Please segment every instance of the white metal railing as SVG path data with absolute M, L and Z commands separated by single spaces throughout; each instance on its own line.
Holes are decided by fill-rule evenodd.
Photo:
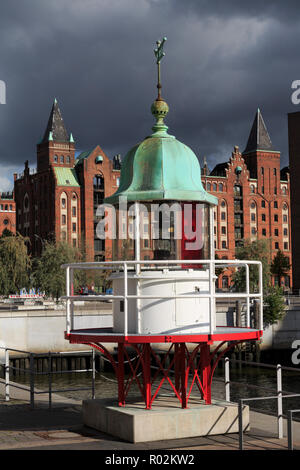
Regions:
M 0 369 L 4 368 L 4 389 L 5 401 L 10 401 L 10 387 L 18 389 L 29 393 L 30 397 L 30 406 L 33 410 L 35 406 L 35 395 L 48 394 L 49 409 L 52 409 L 52 395 L 55 393 L 60 393 L 72 391 L 84 391 L 91 390 L 92 394 L 92 399 L 95 399 L 95 375 L 96 371 L 95 362 L 95 357 L 96 351 L 92 348 L 86 351 L 77 351 L 77 352 L 84 356 L 87 353 L 91 355 L 91 359 L 92 369 L 72 370 L 54 370 L 52 367 L 52 359 L 63 355 L 65 356 L 75 354 L 76 351 L 54 352 L 41 353 L 41 354 L 10 348 L 0 346 L 0 351 L 4 351 L 4 363 L 0 363 Z M 77 372 L 92 372 L 91 387 L 62 388 L 53 390 L 52 385 L 52 379 L 55 374 L 79 373 Z M 29 368 L 15 367 L 10 364 L 10 351 L 20 353 L 29 359 Z M 10 380 L 10 371 L 15 371 L 20 373 L 29 374 L 29 386 L 19 384 Z M 35 386 L 35 376 L 48 376 L 48 389 L 44 390 L 37 390 Z M 47 358 L 48 360 L 48 370 L 41 372 L 37 371 L 34 364 L 34 360 L 40 357 Z
M 83 300 L 88 301 L 109 300 L 124 300 L 124 336 L 128 335 L 128 300 L 133 299 L 139 300 L 144 299 L 171 299 L 206 298 L 210 299 L 210 334 L 213 334 L 215 327 L 215 311 L 214 307 L 217 299 L 237 299 L 246 298 L 246 327 L 250 329 L 250 299 L 258 299 L 260 307 L 258 330 L 263 331 L 263 287 L 262 264 L 260 261 L 247 260 L 127 260 L 124 261 L 90 262 L 66 264 L 62 265 L 62 269 L 66 269 L 66 296 L 61 297 L 66 301 L 66 333 L 69 334 L 74 328 L 74 301 L 82 300 L 84 296 L 78 295 L 74 295 L 74 270 L 113 270 L 118 272 L 123 271 L 124 275 L 124 295 L 107 294 L 95 295 L 85 295 Z M 139 275 L 141 265 L 153 267 L 154 266 L 158 269 L 168 268 L 177 264 L 186 266 L 199 265 L 208 266 L 209 272 L 209 287 L 208 292 L 203 293 L 171 295 L 173 296 L 128 294 L 128 274 L 134 271 Z M 238 267 L 245 267 L 246 292 L 215 292 L 215 270 L 216 266 L 240 268 Z M 249 266 L 254 265 L 258 266 L 259 273 L 258 292 L 254 293 L 250 293 L 250 281 Z M 176 280 L 181 280 L 186 279 L 183 273 L 182 278 L 176 276 Z M 195 269 L 195 280 L 200 280 Z
M 282 390 L 282 371 L 290 371 L 294 373 L 300 373 L 299 369 L 292 367 L 287 367 L 280 364 L 275 365 L 258 362 L 245 361 L 239 360 L 231 360 L 227 356 L 224 360 L 224 365 L 225 371 L 224 375 L 225 393 L 225 400 L 230 403 L 231 399 L 230 388 L 232 384 L 242 386 L 245 384 L 243 381 L 235 382 L 230 379 L 230 363 L 244 364 L 246 366 L 256 366 L 260 368 L 267 368 L 276 370 L 276 395 L 250 397 L 246 398 L 239 398 L 238 403 L 239 442 L 239 450 L 243 450 L 244 446 L 243 431 L 244 433 L 243 416 L 244 402 L 250 402 L 270 400 L 277 400 L 277 410 L 276 414 L 277 420 L 277 435 L 278 439 L 282 439 L 284 437 L 283 424 L 284 417 L 283 410 L 283 399 L 288 398 L 299 398 L 300 394 Z M 287 410 L 287 427 L 288 449 L 293 451 L 293 413 L 300 413 L 299 409 Z M 261 386 L 247 383 L 247 388 L 254 388 L 260 390 L 271 390 Z M 265 412 L 256 409 L 257 412 Z

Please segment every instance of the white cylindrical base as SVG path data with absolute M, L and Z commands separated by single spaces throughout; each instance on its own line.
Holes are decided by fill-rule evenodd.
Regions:
M 134 273 L 128 273 L 128 295 L 151 296 L 157 296 L 157 298 L 145 299 L 128 299 L 128 334 L 205 334 L 210 332 L 210 303 L 209 298 L 195 298 L 200 294 L 209 294 L 209 271 L 188 269 L 172 270 L 165 269 L 156 271 L 152 270 L 141 272 L 138 276 Z M 113 315 L 114 333 L 124 333 L 124 301 L 114 300 Z M 123 273 L 116 273 L 112 275 L 114 295 L 124 295 L 124 278 Z M 189 295 L 193 298 L 174 298 L 164 299 L 165 296 L 172 296 Z

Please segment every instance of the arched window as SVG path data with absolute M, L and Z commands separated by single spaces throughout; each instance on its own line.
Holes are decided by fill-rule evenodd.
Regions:
M 207 190 L 210 191 L 211 189 L 211 183 L 207 183 Z
M 282 188 L 282 194 L 286 195 L 287 193 L 287 189 L 284 185 Z
M 60 157 L 60 163 L 64 163 L 64 157 L 62 154 Z
M 219 185 L 219 192 L 223 192 L 223 185 L 221 182 Z
M 104 179 L 102 175 L 99 174 L 94 176 L 94 189 L 99 190 L 100 190 L 104 189 Z
M 24 212 L 25 211 L 27 212 L 29 208 L 29 198 L 27 192 L 24 197 L 23 204 L 24 208 Z
M 215 183 L 213 183 L 213 191 L 217 191 L 217 184 Z
M 250 187 L 250 191 L 251 193 L 255 193 L 255 185 L 251 184 Z
M 54 162 L 57 163 L 58 161 L 58 156 L 56 155 L 54 155 Z

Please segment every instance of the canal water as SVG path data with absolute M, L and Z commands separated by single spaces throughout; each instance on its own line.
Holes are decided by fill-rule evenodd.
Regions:
M 277 391 L 276 384 L 276 369 L 259 366 L 241 365 L 237 363 L 230 363 L 230 395 L 231 401 L 236 402 L 241 398 L 272 396 L 276 395 Z M 53 393 L 60 393 L 67 397 L 79 400 L 87 399 L 92 397 L 92 372 L 69 372 L 67 373 L 57 373 L 52 375 L 52 389 Z M 117 398 L 117 383 L 113 372 L 96 372 L 95 389 L 95 398 Z M 282 386 L 283 394 L 294 393 L 300 393 L 300 367 L 298 371 L 282 371 Z M 224 367 L 218 367 L 215 371 L 212 388 L 212 397 L 218 399 L 225 398 L 224 373 Z M 277 399 L 269 400 L 248 402 L 251 409 L 263 410 L 268 413 L 276 413 L 277 407 Z M 289 409 L 300 409 L 300 397 L 283 399 L 283 411 L 285 415 Z M 49 380 L 47 375 L 35 375 L 35 387 L 40 390 L 48 390 Z M 25 383 L 29 385 L 29 377 L 27 373 L 26 375 L 11 376 L 11 380 L 21 383 Z M 171 388 L 165 381 L 161 390 L 162 394 L 174 396 L 174 394 Z M 129 395 L 139 395 L 139 391 L 137 385 L 133 382 Z M 199 396 L 198 388 L 194 385 L 192 396 Z M 73 389 L 77 388 L 88 388 L 88 390 L 67 391 L 67 389 Z

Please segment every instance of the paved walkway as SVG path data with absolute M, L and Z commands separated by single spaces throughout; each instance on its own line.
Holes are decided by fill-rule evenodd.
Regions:
M 0 450 L 18 449 L 39 450 L 104 450 L 108 452 L 119 450 L 133 451 L 140 450 L 170 450 L 174 451 L 185 450 L 193 451 L 206 450 L 239 450 L 238 434 L 220 435 L 207 437 L 189 438 L 166 441 L 160 441 L 136 444 L 124 442 L 82 425 L 81 408 L 81 401 L 71 400 L 59 395 L 54 395 L 52 411 L 48 409 L 48 395 L 37 395 L 35 409 L 31 410 L 28 399 L 29 395 L 28 390 L 24 392 L 18 389 L 10 388 L 12 400 L 6 402 L 3 396 L 3 381 L 0 381 Z M 265 414 L 251 411 L 250 416 L 251 431 L 244 434 L 244 450 L 287 450 L 287 441 L 286 420 L 284 420 L 284 439 L 276 439 L 277 427 L 276 418 Z M 300 450 L 300 422 L 294 422 L 294 450 Z

